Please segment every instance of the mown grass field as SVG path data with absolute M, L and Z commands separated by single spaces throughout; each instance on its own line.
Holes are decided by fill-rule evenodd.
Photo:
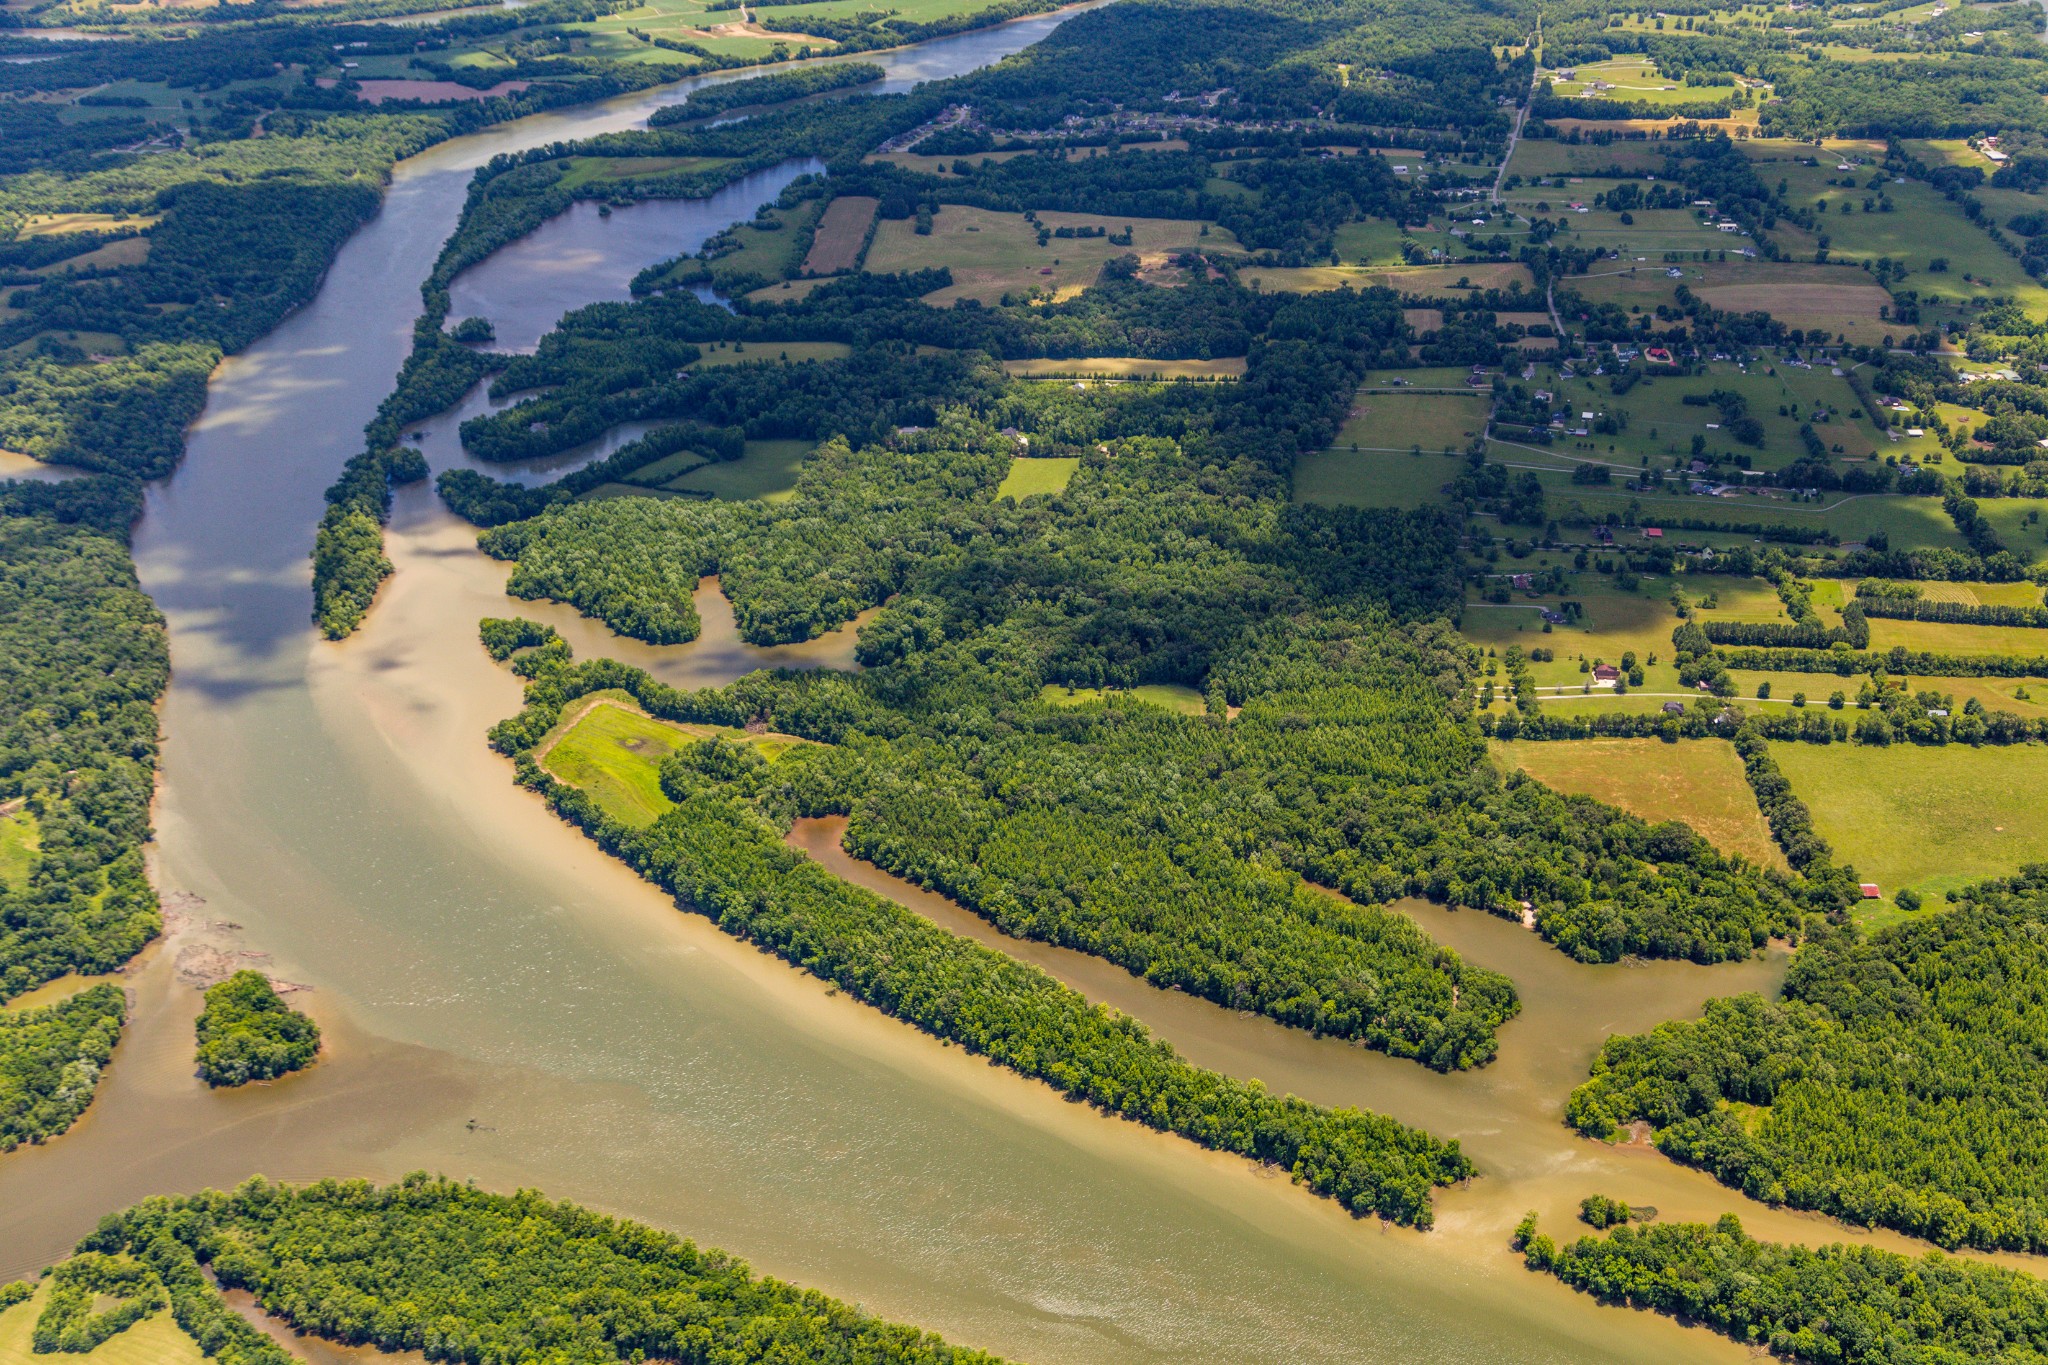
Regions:
M 1885 334 L 1905 330 L 1880 318 L 1877 311 L 1891 302 L 1891 295 L 1855 265 L 1713 259 L 1676 263 L 1682 277 L 1668 276 L 1669 265 L 1659 260 L 1620 268 L 1605 266 L 1586 276 L 1569 278 L 1567 284 L 1592 302 L 1653 311 L 1658 304 L 1674 304 L 1676 288 L 1682 284 L 1718 308 L 1741 312 L 1761 308 L 1791 327 L 1807 330 L 1822 328 L 1860 344 L 1877 344 Z
M 1020 500 L 1035 496 L 1058 494 L 1064 490 L 1079 468 L 1079 458 L 1048 457 L 1040 458 L 1019 457 L 1014 460 L 995 493 L 998 498 L 1007 497 Z
M 1605 146 L 1588 143 L 1573 144 L 1553 139 L 1539 139 L 1524 136 L 1518 143 L 1508 166 L 1509 173 L 1527 179 L 1545 176 L 1583 176 L 1591 172 L 1615 169 L 1638 172 L 1661 172 L 1665 164 L 1665 156 L 1660 145 L 1646 142 L 1615 142 Z
M 0 1365 L 46 1365 L 57 1360 L 69 1365 L 205 1365 L 208 1359 L 195 1342 L 178 1327 L 167 1310 L 159 1312 L 105 1342 L 87 1354 L 35 1354 L 32 1349 L 33 1328 L 47 1298 L 48 1286 L 43 1284 L 30 1299 L 0 1314 Z
M 2048 805 L 2039 796 L 2048 786 L 2048 745 L 1973 748 L 1959 744 L 1940 747 L 1774 744 L 1772 753 L 1841 861 L 1854 866 L 1862 880 L 1877 882 L 1887 901 L 1901 888 L 1940 893 L 1989 877 L 2009 875 L 2026 863 L 2048 861 Z
M 1338 449 L 1409 451 L 1418 445 L 1425 452 L 1440 452 L 1447 448 L 1462 450 L 1468 441 L 1485 430 L 1491 394 L 1373 392 L 1359 394 L 1332 445 Z
M 803 439 L 761 439 L 747 441 L 745 455 L 738 461 L 705 463 L 666 484 L 671 491 L 707 493 L 722 500 L 760 499 L 774 503 L 791 495 L 804 459 L 814 447 L 814 443 Z
M 1002 361 L 1005 372 L 1016 377 L 1067 377 L 1227 379 L 1241 378 L 1246 373 L 1247 359 L 1241 356 L 1204 360 L 1197 359 L 1165 360 L 1136 357 L 1033 358 Z
M 566 188 L 579 188 L 594 183 L 609 183 L 680 172 L 706 171 L 730 163 L 730 158 L 706 157 L 616 157 L 578 156 L 567 159 L 565 174 L 559 183 Z
M 1527 268 L 1519 263 L 1475 263 L 1466 265 L 1378 268 L 1352 266 L 1248 267 L 1240 271 L 1240 280 L 1251 287 L 1287 292 L 1316 292 L 1344 287 L 1358 289 L 1381 286 L 1422 298 L 1464 297 L 1476 289 L 1509 288 L 1518 283 L 1527 289 L 1534 281 Z
M 611 817 L 639 829 L 648 825 L 673 806 L 660 788 L 659 771 L 663 758 L 698 740 L 720 735 L 749 743 L 771 761 L 802 740 L 779 734 L 751 735 L 729 727 L 677 724 L 656 719 L 638 710 L 624 695 L 600 695 L 544 746 L 540 763 L 553 777 L 582 789 Z
M 818 221 L 810 249 L 803 263 L 803 272 L 813 275 L 830 275 L 858 268 L 869 225 L 874 221 L 880 200 L 869 196 L 842 196 L 833 199 Z
M 1391 507 L 1410 510 L 1442 500 L 1442 486 L 1455 476 L 1459 466 L 1433 451 L 1421 454 L 1331 449 L 1301 455 L 1293 470 L 1293 500 L 1300 504 L 1357 507 Z
M 1187 715 L 1200 715 L 1206 712 L 1206 703 L 1202 694 L 1189 687 L 1165 684 L 1143 685 L 1131 689 L 1071 688 L 1048 683 L 1040 695 L 1045 702 L 1057 706 L 1074 706 L 1105 701 L 1111 698 L 1135 700 Z
M 1187 249 L 1235 250 L 1239 244 L 1227 230 L 1195 221 L 1049 212 L 1037 215 L 1044 227 L 1104 227 L 1106 235 L 1086 238 L 1052 238 L 1040 247 L 1036 229 L 1020 215 L 957 205 L 945 205 L 935 217 L 931 235 L 917 236 L 913 219 L 879 222 L 864 268 L 877 273 L 893 273 L 944 266 L 952 271 L 953 285 L 924 296 L 926 301 L 943 307 L 962 297 L 993 304 L 1005 294 L 1039 290 L 1065 297 L 1094 283 L 1105 260 L 1132 252 L 1148 265 L 1163 264 L 1171 254 Z M 1121 232 L 1132 228 L 1131 246 L 1109 244 L 1108 234 Z
M 2033 656 L 2048 655 L 2048 629 L 1886 619 L 1870 619 L 1870 648 L 1875 652 L 1897 647 L 1937 653 Z
M 1724 852 L 1737 854 L 1767 866 L 1786 868 L 1782 852 L 1772 838 L 1732 745 L 1720 740 L 1593 739 L 1578 741 L 1492 743 L 1492 751 L 1504 768 L 1517 769 L 1560 791 L 1590 796 L 1652 822 L 1682 820 Z

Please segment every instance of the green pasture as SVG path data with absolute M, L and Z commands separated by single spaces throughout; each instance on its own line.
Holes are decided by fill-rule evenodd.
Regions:
M 753 363 L 798 363 L 806 361 L 832 361 L 845 359 L 852 354 L 852 347 L 844 342 L 757 340 L 751 343 L 716 343 L 703 349 L 697 364 L 700 368 Z
M 996 492 L 998 498 L 1009 497 L 1020 501 L 1034 496 L 1055 495 L 1064 490 L 1078 469 L 1080 459 L 1054 457 L 1040 458 L 1018 457 L 1012 463 Z
M 1419 445 L 1424 452 L 1440 452 L 1446 448 L 1462 450 L 1470 439 L 1485 432 L 1491 394 L 1374 392 L 1360 393 L 1332 444 L 1334 450 L 1409 450 Z
M 1442 499 L 1442 487 L 1458 473 L 1459 464 L 1434 451 L 1416 454 L 1334 448 L 1300 455 L 1293 471 L 1293 500 L 1297 503 L 1329 506 L 1417 508 Z
M 1067 707 L 1103 702 L 1112 699 L 1138 701 L 1188 715 L 1200 715 L 1206 713 L 1206 703 L 1202 694 L 1189 687 L 1169 684 L 1143 685 L 1128 689 L 1088 688 L 1072 688 L 1048 683 L 1041 691 L 1041 699 L 1051 705 Z
M 39 848 L 39 829 L 34 815 L 24 809 L 0 816 L 0 886 L 24 887 Z
M 68 1365 L 205 1365 L 209 1359 L 193 1339 L 177 1326 L 168 1308 L 115 1335 L 88 1353 L 39 1354 L 33 1351 L 33 1330 L 47 1300 L 50 1286 L 42 1284 L 28 1300 L 0 1313 L 0 1365 L 35 1365 L 61 1358 Z
M 1862 880 L 1878 883 L 1886 900 L 1905 887 L 1927 894 L 1952 890 L 1988 877 L 2010 875 L 2025 864 L 2048 860 L 2048 805 L 2038 798 L 2048 783 L 2048 746 L 1974 747 L 1954 744 L 1942 747 L 1780 744 L 1772 745 L 1772 753 L 1840 861 L 1854 867 Z
M 565 173 L 559 184 L 565 188 L 576 189 L 595 183 L 613 183 L 680 172 L 699 172 L 730 164 L 730 158 L 635 156 L 615 157 L 577 156 L 565 159 Z
M 675 491 L 705 493 L 722 500 L 757 499 L 774 503 L 792 495 L 800 468 L 815 443 L 800 439 L 747 440 L 742 460 L 704 464 L 667 483 L 666 487 Z

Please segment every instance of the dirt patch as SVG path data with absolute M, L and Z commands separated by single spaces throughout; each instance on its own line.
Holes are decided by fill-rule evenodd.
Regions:
M 865 196 L 841 196 L 833 200 L 820 220 L 803 267 L 806 275 L 830 275 L 852 270 L 858 267 L 879 202 L 876 198 Z

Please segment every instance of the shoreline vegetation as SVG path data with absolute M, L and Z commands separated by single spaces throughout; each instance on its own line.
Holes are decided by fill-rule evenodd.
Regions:
M 727 781 L 715 739 L 664 761 L 661 787 L 674 806 L 644 829 L 621 824 L 581 790 L 556 780 L 535 761 L 532 751 L 555 726 L 564 706 L 594 690 L 621 689 L 653 713 L 711 722 L 714 713 L 690 697 L 609 660 L 569 665 L 564 651 L 532 667 L 528 708 L 493 731 L 493 744 L 515 760 L 517 779 L 606 850 L 675 896 L 679 905 L 916 1028 L 967 1048 L 1109 1113 L 1289 1171 L 1297 1182 L 1353 1212 L 1428 1229 L 1434 1222 L 1431 1190 L 1468 1179 L 1476 1172 L 1459 1148 L 1384 1117 L 1350 1109 L 1330 1110 L 1191 1066 L 1137 1022 L 1095 1005 L 1040 970 L 940 929 L 904 907 L 834 877 L 781 843 L 784 832 L 746 798 L 748 768 Z
M 867 1313 L 852 1304 L 754 1272 L 743 1260 L 656 1229 L 525 1191 L 507 1196 L 416 1172 L 389 1186 L 331 1180 L 294 1187 L 253 1178 L 233 1191 L 149 1199 L 108 1217 L 47 1275 L 34 1333 L 36 1351 L 86 1352 L 164 1311 L 206 1356 L 236 1365 L 287 1365 L 299 1358 L 229 1304 L 222 1290 L 247 1290 L 258 1310 L 298 1332 L 337 1344 L 455 1360 L 543 1359 L 574 1365 L 660 1360 L 786 1359 L 828 1363 L 888 1362 L 892 1365 L 1002 1365 L 997 1357 Z M 37 1293 L 35 1283 L 0 1284 L 0 1312 L 17 1311 Z

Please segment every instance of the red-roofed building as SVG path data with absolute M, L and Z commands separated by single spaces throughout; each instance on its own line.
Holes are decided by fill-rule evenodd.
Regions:
M 1859 888 L 1863 899 L 1880 899 L 1881 893 L 1879 885 L 1874 883 L 1861 883 Z
M 1661 528 L 1653 527 L 1646 527 L 1641 529 L 1641 535 L 1645 538 L 1662 538 L 1663 532 Z

